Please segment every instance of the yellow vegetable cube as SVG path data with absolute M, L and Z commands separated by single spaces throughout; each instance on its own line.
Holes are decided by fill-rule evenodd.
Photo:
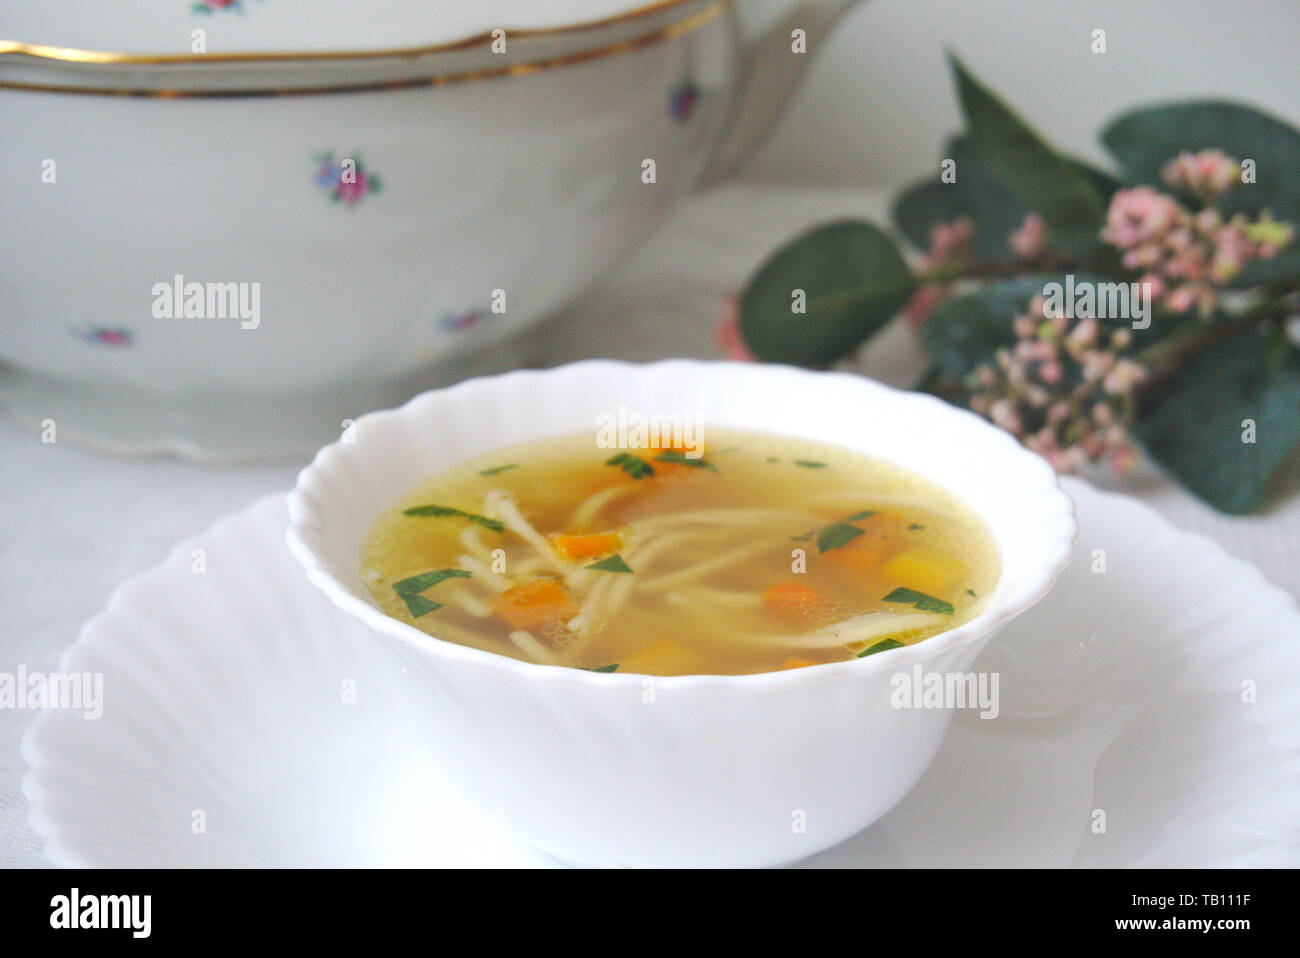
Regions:
M 889 560 L 881 569 L 880 576 L 889 583 L 896 584 L 936 597 L 967 571 L 966 563 L 957 558 L 920 547 L 915 547 L 906 550 Z

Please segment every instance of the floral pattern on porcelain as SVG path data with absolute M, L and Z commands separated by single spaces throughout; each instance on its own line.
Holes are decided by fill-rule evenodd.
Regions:
M 218 11 L 234 11 L 242 14 L 244 10 L 243 0 L 197 0 L 192 5 L 191 9 L 193 13 L 211 14 Z
M 680 124 L 684 125 L 689 122 L 699 101 L 701 91 L 699 86 L 691 79 L 686 79 L 669 91 L 669 112 L 672 118 Z
M 110 347 L 127 347 L 133 344 L 134 332 L 126 327 L 105 327 L 93 325 L 82 329 L 74 328 L 69 331 L 85 343 Z
M 318 165 L 316 179 L 318 186 L 328 194 L 332 202 L 341 203 L 348 206 L 355 206 L 367 195 L 380 193 L 382 184 L 378 176 L 366 169 L 359 156 L 337 158 L 333 150 L 313 156 Z
M 456 333 L 465 331 L 478 325 L 482 322 L 490 318 L 491 314 L 489 310 L 483 309 L 471 309 L 461 312 L 444 314 L 438 321 L 438 326 L 445 331 Z

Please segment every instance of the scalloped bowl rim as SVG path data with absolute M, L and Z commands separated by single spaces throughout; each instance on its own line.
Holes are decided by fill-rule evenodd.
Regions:
M 849 373 L 812 371 L 790 366 L 676 358 L 643 364 L 596 358 L 541 370 L 520 370 L 466 380 L 456 385 L 419 394 L 398 408 L 367 413 L 355 420 L 355 441 L 336 441 L 322 448 L 300 473 L 288 499 L 289 525 L 285 540 L 290 552 L 304 568 L 308 579 L 338 607 L 380 634 L 391 636 L 423 653 L 550 684 L 627 687 L 649 678 L 665 688 L 734 691 L 831 681 L 853 673 L 868 674 L 903 668 L 938 657 L 949 649 L 987 637 L 1042 599 L 1070 560 L 1078 531 L 1073 500 L 1061 489 L 1055 472 L 1041 457 L 1023 448 L 1012 436 L 973 413 L 955 407 L 931 395 L 905 391 Z M 807 377 L 846 381 L 897 404 L 934 408 L 969 430 L 979 430 L 990 444 L 1002 449 L 1008 459 L 1041 476 L 1043 500 L 1055 499 L 1056 544 L 1044 557 L 1041 567 L 1003 599 L 962 624 L 916 643 L 869 656 L 800 669 L 732 675 L 705 673 L 656 677 L 632 672 L 599 673 L 569 666 L 533 663 L 443 640 L 394 618 L 353 593 L 329 568 L 308 542 L 308 534 L 325 529 L 325 512 L 314 497 L 319 477 L 344 460 L 365 454 L 365 423 L 420 419 L 447 396 L 482 393 L 522 379 L 555 380 L 578 377 L 589 371 L 621 370 L 628 375 L 651 376 L 684 369 L 727 369 L 753 370 L 773 377 Z M 979 510 L 962 500 L 983 521 Z M 503 443 L 503 450 L 518 443 Z

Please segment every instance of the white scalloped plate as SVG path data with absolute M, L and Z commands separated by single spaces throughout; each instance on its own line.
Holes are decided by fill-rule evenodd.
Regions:
M 285 496 L 275 494 L 181 546 L 159 567 L 123 585 L 60 660 L 61 670 L 104 672 L 105 715 L 96 721 L 66 710 L 43 712 L 23 739 L 30 820 L 55 864 L 102 866 L 549 864 L 545 856 L 513 843 L 495 816 L 470 808 L 442 781 L 434 759 L 416 748 L 402 675 L 382 645 L 311 586 L 284 548 Z M 1000 673 L 1001 716 L 991 722 L 960 712 L 938 756 L 920 784 L 878 824 L 807 862 L 814 865 L 1300 866 L 1300 614 L 1291 598 L 1208 540 L 1176 531 L 1142 504 L 1067 480 L 1079 510 L 1078 554 L 1048 597 L 995 638 L 978 667 Z M 1094 573 L 1094 550 L 1105 550 L 1106 572 Z M 1105 833 L 1093 833 L 1096 809 L 1105 813 Z M 1256 701 L 1242 702 L 1245 682 L 1255 683 Z M 207 571 L 193 573 L 197 548 Z

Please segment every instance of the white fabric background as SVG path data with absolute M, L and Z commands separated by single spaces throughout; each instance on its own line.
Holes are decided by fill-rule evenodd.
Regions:
M 47 445 L 7 424 L 0 424 L 0 604 L 0 672 L 54 670 L 59 652 L 74 640 L 81 624 L 104 607 L 114 586 L 160 562 L 173 546 L 269 491 L 289 488 L 302 461 L 234 467 L 202 466 L 174 460 L 129 460 L 104 458 L 64 444 Z M 725 299 L 773 247 L 811 223 L 832 217 L 862 215 L 883 220 L 884 196 L 864 190 L 749 185 L 717 190 L 683 207 L 639 254 L 541 336 L 546 364 L 599 355 L 645 361 L 670 355 L 717 356 L 712 333 Z M 1300 596 L 1300 496 L 1264 515 L 1246 518 L 1219 517 L 1146 467 L 1126 486 L 1177 525 L 1218 539 L 1229 552 L 1256 563 L 1274 581 Z M 17 743 L 33 714 L 0 710 L 0 866 L 44 865 L 37 837 L 27 827 L 19 784 L 24 769 Z M 919 370 L 920 357 L 908 333 L 898 328 L 885 334 L 855 365 L 874 377 L 905 386 Z

